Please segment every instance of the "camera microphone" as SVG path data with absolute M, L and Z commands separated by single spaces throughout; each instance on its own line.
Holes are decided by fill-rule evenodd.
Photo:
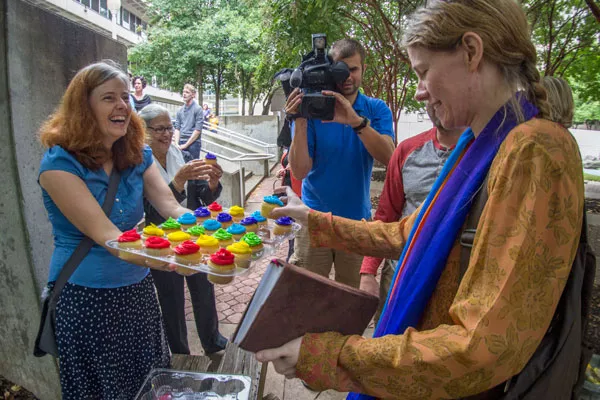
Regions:
M 294 88 L 297 88 L 301 86 L 302 82 L 302 71 L 298 68 L 297 68 L 291 73 L 290 80 L 290 86 Z

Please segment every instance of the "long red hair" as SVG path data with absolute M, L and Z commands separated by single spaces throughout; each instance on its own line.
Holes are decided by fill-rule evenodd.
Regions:
M 111 79 L 116 78 L 121 79 L 128 88 L 128 77 L 113 61 L 107 61 L 89 65 L 80 70 L 69 84 L 58 108 L 43 124 L 39 132 L 41 142 L 46 148 L 59 145 L 72 154 L 81 164 L 90 169 L 97 170 L 107 161 L 111 153 L 103 146 L 102 137 L 88 99 L 92 90 Z M 126 135 L 115 142 L 112 148 L 112 156 L 114 165 L 119 171 L 141 163 L 143 159 L 144 135 L 144 122 L 132 111 Z

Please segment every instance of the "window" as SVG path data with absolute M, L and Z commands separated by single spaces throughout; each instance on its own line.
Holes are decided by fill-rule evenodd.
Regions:
M 108 9 L 107 8 L 107 0 L 100 0 L 100 14 L 106 18 L 110 20 L 112 20 L 112 15 Z
M 125 9 L 122 8 L 122 18 L 121 25 L 127 29 L 129 29 L 130 25 L 130 16 L 129 12 Z
M 91 7 L 94 11 L 99 12 L 100 10 L 99 4 L 99 0 L 91 0 Z
M 83 5 L 87 7 L 90 7 L 91 0 L 76 0 L 79 2 Z

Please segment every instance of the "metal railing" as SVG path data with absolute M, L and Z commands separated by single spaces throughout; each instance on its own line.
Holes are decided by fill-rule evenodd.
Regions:
M 232 157 L 213 150 L 209 151 L 214 154 L 219 158 L 235 163 L 238 163 L 239 167 L 240 191 L 240 201 L 239 205 L 243 207 L 245 200 L 245 181 L 243 163 L 251 161 L 263 161 L 265 164 L 264 174 L 268 174 L 268 160 L 272 159 L 277 155 L 269 153 L 270 148 L 277 149 L 276 145 L 269 144 L 256 139 L 245 136 L 225 128 L 219 128 L 216 126 L 204 122 L 204 128 L 210 130 L 215 129 L 219 135 L 219 139 L 235 145 L 241 142 L 266 149 L 266 153 L 250 152 L 246 153 L 241 151 L 235 150 L 224 145 L 216 143 L 208 139 L 204 134 L 201 141 L 202 145 L 201 151 L 205 153 L 209 152 L 204 145 L 209 144 L 217 148 L 226 150 L 228 153 L 236 155 Z

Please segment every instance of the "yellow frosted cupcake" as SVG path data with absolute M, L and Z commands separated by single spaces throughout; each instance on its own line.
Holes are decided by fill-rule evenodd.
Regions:
M 252 251 L 249 245 L 245 241 L 240 241 L 228 246 L 227 249 L 229 251 L 234 255 L 234 260 L 236 267 L 247 269 L 250 265 L 251 261 L 251 257 Z
M 215 237 L 219 242 L 219 246 L 222 248 L 226 248 L 229 245 L 233 243 L 232 234 L 228 233 L 225 229 L 221 228 L 220 228 L 211 236 Z
M 164 237 L 165 234 L 163 230 L 159 228 L 155 225 L 151 223 L 151 224 L 147 226 L 143 229 L 142 236 L 143 239 L 146 239 L 151 236 L 162 237 Z
M 165 232 L 163 233 L 168 234 L 174 232 L 179 231 L 181 227 L 181 224 L 179 223 L 174 219 L 170 217 L 160 225 L 160 228 Z
M 130 250 L 142 250 L 142 243 L 141 236 L 137 233 L 135 229 L 131 229 L 122 233 L 117 240 L 119 249 Z M 144 259 L 144 257 L 133 253 L 124 251 L 120 251 L 119 256 L 122 260 L 133 262 L 139 262 Z
M 229 214 L 233 217 L 234 222 L 240 222 L 245 216 L 245 211 L 242 207 L 235 205 L 236 206 L 232 206 L 229 210 Z
M 177 262 L 181 264 L 190 265 L 195 265 L 200 263 L 202 259 L 202 253 L 200 253 L 200 247 L 192 241 L 188 240 L 181 243 L 173 249 L 175 256 Z M 179 274 L 184 275 L 191 275 L 197 273 L 198 271 L 184 267 L 178 266 L 176 270 Z
M 196 225 L 187 230 L 187 233 L 191 234 L 190 235 L 192 240 L 194 241 L 198 239 L 198 237 L 206 233 L 204 228 L 202 226 Z
M 196 240 L 196 244 L 200 247 L 200 252 L 203 254 L 213 254 L 219 250 L 219 240 L 214 237 L 206 235 L 202 235 Z
M 266 218 L 270 218 L 270 214 L 273 209 L 284 206 L 283 202 L 276 196 L 266 196 L 263 198 L 263 202 L 261 206 L 261 215 Z
M 211 255 L 208 261 L 209 269 L 219 273 L 226 273 L 231 272 L 235 270 L 234 255 L 226 249 L 220 249 L 215 253 Z M 208 280 L 213 283 L 218 284 L 225 284 L 229 283 L 233 280 L 233 276 L 219 276 L 208 273 Z
M 167 238 L 171 244 L 172 248 L 174 248 L 181 243 L 187 240 L 190 240 L 191 236 L 190 234 L 185 232 L 179 231 L 176 232 L 168 233 Z
M 241 241 L 242 241 L 246 242 L 249 246 L 251 250 L 253 255 L 255 255 L 259 253 L 263 250 L 264 246 L 261 239 L 257 234 L 253 232 L 248 233 L 242 237 Z

